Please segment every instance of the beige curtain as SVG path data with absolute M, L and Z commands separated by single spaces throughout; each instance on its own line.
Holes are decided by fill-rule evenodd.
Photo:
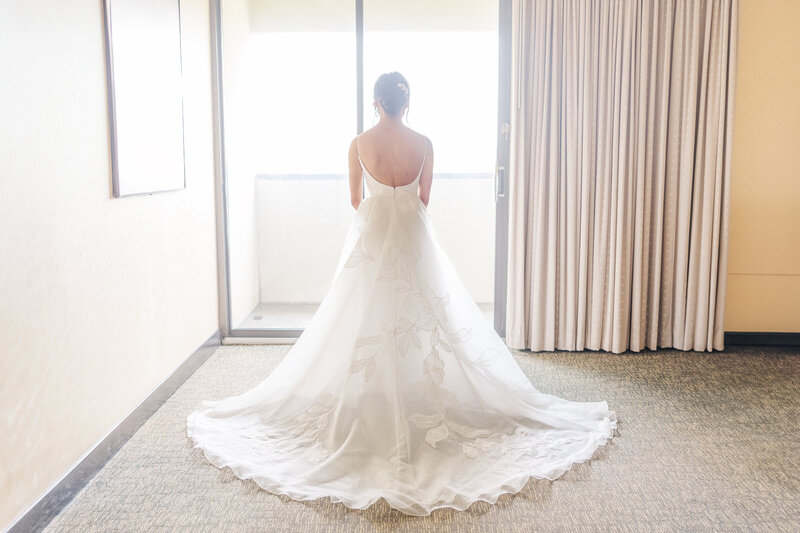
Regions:
M 727 265 L 729 201 L 738 1 L 728 0 L 515 0 L 512 28 L 512 82 L 511 159 L 509 173 L 509 259 L 506 341 L 509 347 L 537 350 L 602 350 L 614 352 L 671 347 L 683 350 L 722 350 Z

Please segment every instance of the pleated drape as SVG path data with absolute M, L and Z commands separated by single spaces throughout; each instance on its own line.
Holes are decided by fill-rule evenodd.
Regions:
M 729 204 L 738 0 L 515 0 L 512 33 L 511 159 L 509 173 L 509 256 L 506 343 L 513 348 L 539 350 L 602 350 L 614 352 L 669 347 L 685 350 L 722 350 L 727 266 Z

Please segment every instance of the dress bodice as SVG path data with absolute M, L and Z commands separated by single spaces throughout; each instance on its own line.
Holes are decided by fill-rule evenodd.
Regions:
M 387 195 L 394 196 L 411 194 L 417 196 L 417 190 L 422 171 L 422 167 L 414 180 L 408 184 L 397 186 L 391 186 L 377 180 L 366 168 L 359 154 L 359 160 L 363 173 L 366 178 L 367 188 L 371 196 Z M 424 168 L 424 159 L 423 166 Z

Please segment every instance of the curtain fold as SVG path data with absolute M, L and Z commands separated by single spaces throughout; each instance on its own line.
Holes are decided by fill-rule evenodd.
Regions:
M 723 326 L 727 269 L 729 204 L 738 0 L 513 0 L 511 156 L 509 178 L 509 255 L 506 342 L 510 348 L 540 350 L 602 350 L 616 353 L 664 347 L 699 351 L 723 348 Z

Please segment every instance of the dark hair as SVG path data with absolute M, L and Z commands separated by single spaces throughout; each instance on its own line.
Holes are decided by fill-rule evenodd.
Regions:
M 398 72 L 391 72 L 380 75 L 374 86 L 374 97 L 389 115 L 397 115 L 409 101 L 410 88 L 408 83 L 404 76 Z

